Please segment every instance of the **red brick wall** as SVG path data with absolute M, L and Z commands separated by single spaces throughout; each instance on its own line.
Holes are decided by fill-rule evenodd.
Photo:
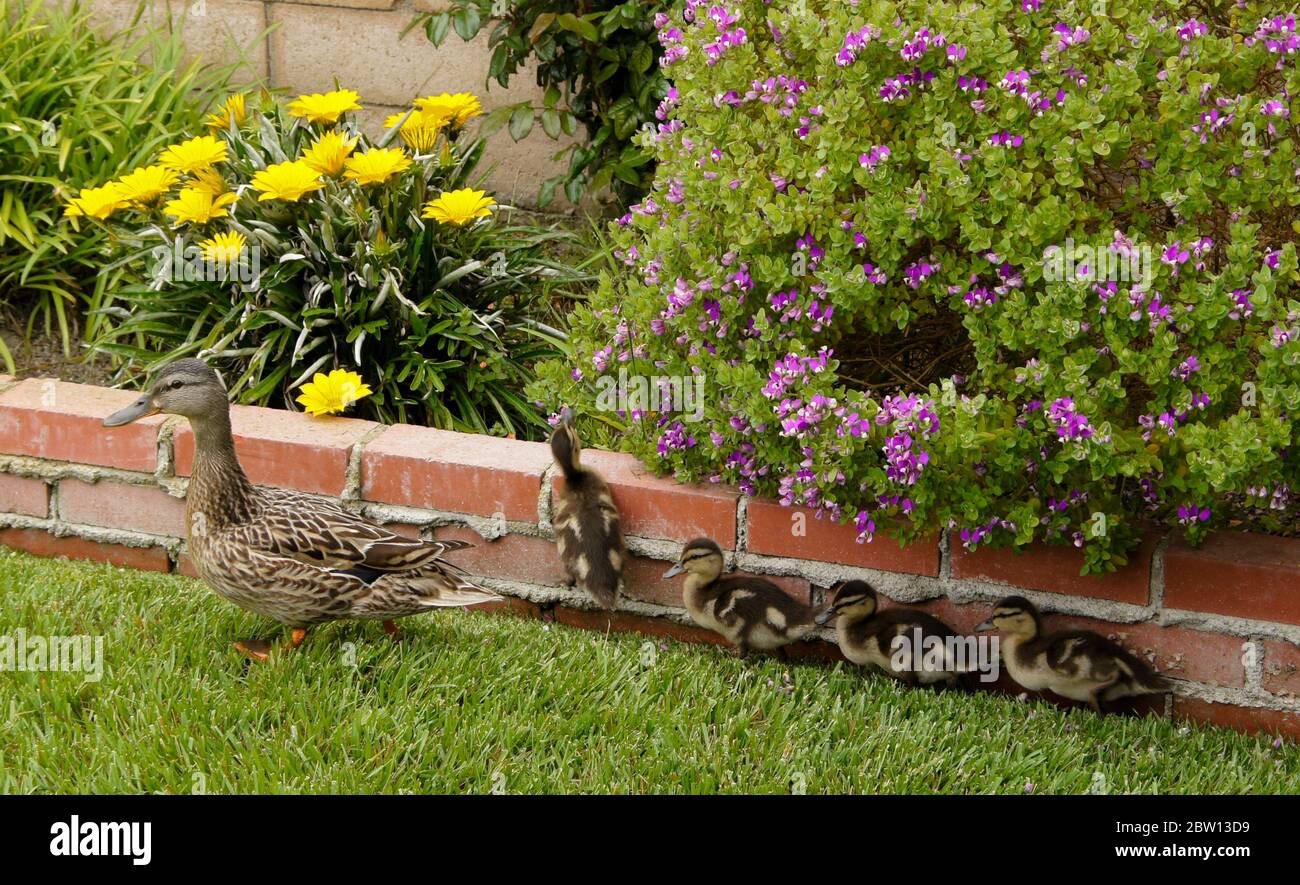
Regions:
M 849 528 L 717 485 L 689 486 L 656 476 L 631 456 L 595 451 L 583 455 L 607 477 L 623 514 L 632 553 L 626 596 L 614 616 L 592 611 L 582 596 L 562 587 L 549 522 L 553 472 L 548 448 L 540 444 L 339 418 L 316 419 L 282 411 L 237 407 L 232 418 L 238 452 L 253 481 L 333 496 L 402 532 L 470 540 L 479 546 L 455 555 L 456 562 L 512 598 L 504 608 L 573 625 L 710 641 L 715 638 L 691 625 L 681 607 L 680 582 L 659 577 L 682 541 L 706 533 L 725 547 L 738 569 L 770 576 L 794 596 L 819 602 L 827 587 L 844 578 L 865 577 L 893 600 L 922 604 L 960 629 L 970 629 L 1002 595 L 1021 593 L 1040 603 L 1055 626 L 1085 626 L 1116 638 L 1176 679 L 1176 697 L 1166 715 L 1300 737 L 1300 540 L 1221 532 L 1198 550 L 1160 532 L 1150 533 L 1122 571 L 1103 577 L 1080 577 L 1081 556 L 1073 548 L 1038 548 L 1020 555 L 998 550 L 964 551 L 945 533 L 904 549 L 885 537 L 860 546 Z M 100 419 L 133 400 L 135 394 L 60 382 L 0 379 L 0 544 L 46 555 L 106 561 L 137 568 L 193 574 L 185 555 L 182 499 L 193 451 L 192 437 L 184 420 L 155 418 L 107 431 Z M 835 658 L 836 649 L 819 641 L 796 650 L 806 656 Z

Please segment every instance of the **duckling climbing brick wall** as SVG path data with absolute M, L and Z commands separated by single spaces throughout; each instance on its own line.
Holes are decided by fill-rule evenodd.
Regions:
M 232 417 L 238 455 L 253 481 L 328 496 L 406 534 L 469 540 L 478 546 L 454 554 L 454 561 L 509 598 L 493 607 L 578 627 L 635 631 L 687 641 L 716 642 L 716 636 L 691 625 L 682 607 L 679 582 L 659 577 L 684 540 L 705 534 L 719 541 L 736 569 L 768 576 L 795 597 L 820 603 L 828 587 L 844 578 L 865 578 L 894 602 L 917 603 L 963 631 L 987 617 L 997 598 L 1019 592 L 1047 611 L 1049 628 L 1085 627 L 1118 639 L 1176 681 L 1172 703 L 1147 707 L 1150 713 L 1300 737 L 1300 540 L 1238 533 L 1220 533 L 1196 550 L 1172 536 L 1150 533 L 1123 570 L 1101 578 L 1079 576 L 1080 554 L 1071 548 L 1039 548 L 1022 555 L 996 550 L 965 551 L 944 533 L 902 550 L 886 538 L 859 546 L 851 529 L 720 486 L 685 485 L 653 475 L 631 457 L 590 450 L 583 459 L 604 473 L 622 513 L 631 553 L 626 594 L 615 613 L 593 611 L 587 597 L 565 588 L 550 523 L 552 490 L 558 482 L 547 445 L 342 418 L 317 419 L 281 411 L 235 406 Z M 17 382 L 0 376 L 0 544 L 38 554 L 104 561 L 127 567 L 193 574 L 186 555 L 183 499 L 193 453 L 193 439 L 184 420 L 157 417 L 108 431 L 100 419 L 135 399 L 132 393 L 39 379 Z M 816 640 L 797 647 L 796 655 L 837 660 L 835 645 Z M 1019 691 L 1005 680 L 993 689 Z

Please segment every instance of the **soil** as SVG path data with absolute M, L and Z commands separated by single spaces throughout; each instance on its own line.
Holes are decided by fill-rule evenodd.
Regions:
M 24 331 L 11 326 L 0 330 L 0 335 L 11 352 L 17 369 L 16 378 L 52 378 L 91 385 L 110 386 L 112 371 L 107 359 L 102 356 L 91 359 L 79 342 L 74 341 L 72 357 L 65 355 L 61 339 L 57 335 L 47 336 L 40 332 L 34 332 L 31 340 L 25 340 Z

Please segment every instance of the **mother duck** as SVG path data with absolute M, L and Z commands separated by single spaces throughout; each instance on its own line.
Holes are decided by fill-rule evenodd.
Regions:
M 252 486 L 240 465 L 234 447 L 227 394 L 218 374 L 200 359 L 182 359 L 165 366 L 149 390 L 134 403 L 103 420 L 104 427 L 117 427 L 160 412 L 187 417 L 195 436 L 195 454 L 186 507 L 189 553 L 198 573 L 219 595 L 241 607 L 278 621 L 292 630 L 288 648 L 297 648 L 311 625 L 346 618 L 382 620 L 390 636 L 398 631 L 392 619 L 440 607 L 466 606 L 500 598 L 464 578 L 460 570 L 439 558 L 443 553 L 473 545 L 457 541 L 430 541 L 403 537 L 347 511 L 334 502 L 294 491 Z M 254 639 L 234 643 L 236 648 L 255 660 L 267 660 L 272 647 L 269 641 Z

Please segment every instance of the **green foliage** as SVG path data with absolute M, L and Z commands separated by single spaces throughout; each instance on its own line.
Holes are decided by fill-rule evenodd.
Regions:
M 208 96 L 224 88 L 232 69 L 183 64 L 181 39 L 135 27 L 105 40 L 91 30 L 86 9 L 78 2 L 66 8 L 36 0 L 0 0 L 0 305 L 28 314 L 28 331 L 40 323 L 48 330 L 56 325 L 69 355 L 81 307 L 95 308 L 122 278 L 122 273 L 100 274 L 104 243 L 101 231 L 80 232 L 59 223 L 62 203 L 81 188 L 103 180 L 121 168 L 138 163 L 186 129 L 197 125 Z M 13 372 L 12 360 L 0 341 L 0 354 Z M 144 5 L 135 10 L 137 24 Z
M 765 4 L 752 0 L 715 7 L 688 0 L 667 70 L 681 94 L 671 123 L 645 139 L 660 164 L 653 192 L 619 223 L 615 256 L 627 267 L 572 317 L 580 380 L 566 366 L 544 366 L 534 394 L 553 405 L 565 401 L 626 425 L 625 447 L 684 478 L 711 478 L 855 523 L 864 542 L 879 528 L 904 541 L 947 528 L 965 546 L 1066 542 L 1084 549 L 1086 571 L 1120 566 L 1146 522 L 1184 527 L 1194 541 L 1212 527 L 1246 522 L 1265 530 L 1292 530 L 1299 468 L 1293 453 L 1300 407 L 1300 300 L 1297 296 L 1297 55 L 1285 50 L 1296 26 L 1264 4 L 1200 3 L 1193 18 L 1181 4 L 1144 0 L 1095 7 L 1050 1 Z M 620 369 L 642 376 L 706 377 L 709 394 L 700 424 L 643 404 L 602 413 L 598 386 Z M 1131 254 L 1143 265 L 1137 279 L 1111 264 Z M 1057 267 L 1064 252 L 1090 270 Z
M 650 155 L 632 140 L 640 126 L 653 121 L 655 109 L 667 90 L 656 52 L 654 14 L 668 11 L 673 5 L 665 0 L 602 0 L 581 4 L 579 10 L 565 0 L 453 0 L 450 11 L 422 14 L 416 21 L 435 45 L 440 45 L 452 29 L 464 40 L 471 40 L 494 19 L 489 41 L 493 51 L 488 76 L 504 87 L 528 62 L 536 62 L 538 86 L 546 87 L 541 108 L 525 101 L 496 109 L 484 123 L 484 135 L 505 125 L 514 141 L 524 138 L 538 124 L 551 139 L 576 135 L 581 125 L 586 138 L 561 150 L 556 159 L 567 158 L 567 170 L 542 184 L 538 204 L 549 205 L 559 188 L 574 203 L 586 192 L 610 187 L 623 207 L 645 193 L 654 175 Z
M 338 124 L 306 123 L 264 94 L 242 123 L 215 132 L 227 144 L 228 158 L 215 167 L 237 197 L 229 216 L 177 228 L 161 221 L 156 207 L 137 208 L 112 221 L 125 253 L 118 263 L 142 274 L 148 282 L 121 289 L 103 312 L 106 330 L 92 345 L 120 363 L 119 380 L 137 376 L 160 362 L 197 354 L 222 367 L 237 402 L 295 407 L 296 390 L 316 373 L 343 367 L 356 370 L 375 393 L 357 403 L 354 414 L 371 419 L 531 437 L 546 428 L 536 408 L 520 396 L 535 360 L 557 354 L 564 335 L 554 327 L 548 302 L 549 287 L 581 277 L 551 255 L 575 240 L 567 232 L 510 223 L 511 210 L 496 206 L 492 217 L 459 226 L 422 217 L 425 207 L 442 194 L 472 187 L 484 144 L 453 129 L 441 129 L 433 142 L 403 154 L 411 164 L 379 183 L 360 184 L 337 171 L 320 177 L 324 187 L 295 200 L 266 199 L 254 178 L 268 166 L 298 160 L 321 137 L 332 133 L 356 140 L 352 158 L 396 139 L 399 120 L 374 144 L 348 118 Z M 234 233 L 247 240 L 241 268 L 176 273 L 176 254 L 190 258 L 204 237 Z

